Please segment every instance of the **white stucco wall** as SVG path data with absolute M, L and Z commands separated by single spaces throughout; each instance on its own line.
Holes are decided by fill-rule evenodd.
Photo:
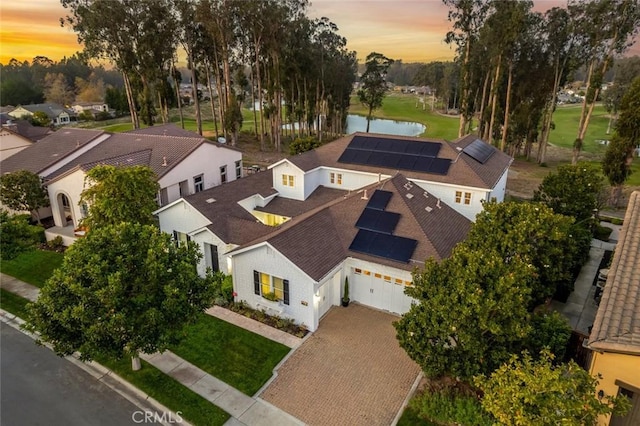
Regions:
M 0 161 L 1 161 L 30 146 L 34 143 L 30 140 L 5 129 L 0 129 Z
M 494 197 L 498 203 L 504 201 L 505 196 L 506 192 L 506 187 L 508 175 L 508 169 L 504 171 L 504 172 L 498 182 L 489 194 L 487 201 L 489 201 Z
M 314 281 L 294 265 L 279 252 L 266 243 L 241 253 L 232 254 L 234 291 L 238 294 L 236 300 L 243 300 L 256 309 L 262 301 L 262 297 L 254 294 L 253 270 L 289 280 L 289 289 L 290 305 L 282 305 L 283 312 L 281 316 L 294 319 L 297 323 L 305 325 L 309 330 L 314 331 L 318 325 L 314 317 L 315 310 L 314 299 Z
M 52 214 L 56 226 L 65 226 L 60 213 L 61 209 L 59 203 L 58 194 L 64 194 L 69 199 L 72 219 L 74 227 L 77 227 L 81 219 L 83 218 L 80 207 L 80 200 L 81 194 L 84 188 L 84 181 L 86 174 L 81 170 L 77 170 L 48 184 L 47 189 L 51 205 Z
M 167 188 L 168 204 L 180 198 L 179 187 L 179 183 L 186 180 L 188 183 L 188 194 L 183 194 L 183 196 L 189 195 L 195 193 L 194 178 L 202 174 L 204 179 L 204 190 L 221 184 L 220 167 L 227 165 L 227 183 L 236 179 L 235 170 L 235 162 L 243 160 L 241 152 L 207 143 L 200 146 L 159 180 L 160 188 Z

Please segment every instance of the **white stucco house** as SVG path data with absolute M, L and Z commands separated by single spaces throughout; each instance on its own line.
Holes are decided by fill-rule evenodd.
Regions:
M 0 168 L 4 173 L 22 169 L 26 169 L 38 174 L 42 177 L 47 188 L 51 205 L 50 209 L 56 226 L 45 231 L 48 240 L 61 235 L 66 245 L 73 243 L 75 230 L 86 215 L 88 206 L 80 205 L 80 196 L 85 186 L 86 172 L 97 165 L 103 164 L 119 166 L 147 165 L 156 173 L 160 187 L 157 203 L 162 206 L 180 198 L 242 177 L 242 153 L 237 149 L 208 140 L 194 133 L 182 130 L 173 125 L 164 125 L 123 133 L 113 134 L 97 130 L 63 129 L 0 163 Z
M 32 145 L 35 142 L 18 133 L 8 126 L 2 126 L 0 129 L 0 161 L 1 161 Z
M 351 300 L 398 314 L 406 313 L 412 302 L 404 293 L 404 287 L 411 284 L 411 272 L 428 258 L 439 260 L 448 257 L 456 243 L 464 239 L 484 200 L 504 200 L 510 157 L 471 135 L 453 142 L 415 138 L 356 133 L 327 144 L 315 150 L 277 162 L 263 172 L 174 201 L 156 211 L 162 231 L 174 234 L 176 241 L 191 240 L 198 244 L 205 255 L 198 267 L 202 275 L 209 268 L 231 274 L 237 298 L 254 307 L 291 318 L 313 331 L 331 306 L 340 304 L 345 278 L 349 279 Z M 273 292 L 280 301 L 272 302 L 262 296 Z

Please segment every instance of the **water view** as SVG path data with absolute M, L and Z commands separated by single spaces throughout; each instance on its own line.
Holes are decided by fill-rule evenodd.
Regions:
M 426 126 L 420 123 L 413 122 L 397 121 L 385 119 L 375 119 L 371 119 L 369 131 L 371 133 L 376 133 L 407 136 L 418 136 L 426 131 Z M 347 135 L 355 132 L 366 132 L 367 121 L 365 117 L 351 114 L 347 116 L 347 126 L 345 132 Z

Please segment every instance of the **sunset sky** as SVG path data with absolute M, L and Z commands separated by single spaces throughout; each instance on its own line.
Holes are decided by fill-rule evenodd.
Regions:
M 434 60 L 452 60 L 455 51 L 444 43 L 443 39 L 450 26 L 447 20 L 447 7 L 439 0 L 312 0 L 308 15 L 312 18 L 326 16 L 339 26 L 339 34 L 347 38 L 348 48 L 358 52 L 358 59 L 363 60 L 370 51 L 376 51 L 394 59 L 401 59 L 405 62 L 426 62 Z M 0 5 L 0 62 L 5 64 L 12 58 L 31 61 L 34 56 L 42 55 L 56 61 L 65 56 L 70 56 L 82 48 L 77 43 L 76 35 L 70 29 L 60 26 L 60 18 L 64 16 L 66 11 L 61 5 L 59 0 L 1 0 Z M 565 6 L 567 1 L 557 0 L 536 0 L 536 10 L 544 11 L 554 6 Z M 637 43 L 634 50 L 640 50 Z

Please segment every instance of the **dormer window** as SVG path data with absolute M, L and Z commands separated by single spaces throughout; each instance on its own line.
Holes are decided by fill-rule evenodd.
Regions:
M 296 178 L 292 175 L 288 175 L 284 174 L 282 176 L 282 182 L 283 186 L 295 187 L 294 186 L 294 178 Z

